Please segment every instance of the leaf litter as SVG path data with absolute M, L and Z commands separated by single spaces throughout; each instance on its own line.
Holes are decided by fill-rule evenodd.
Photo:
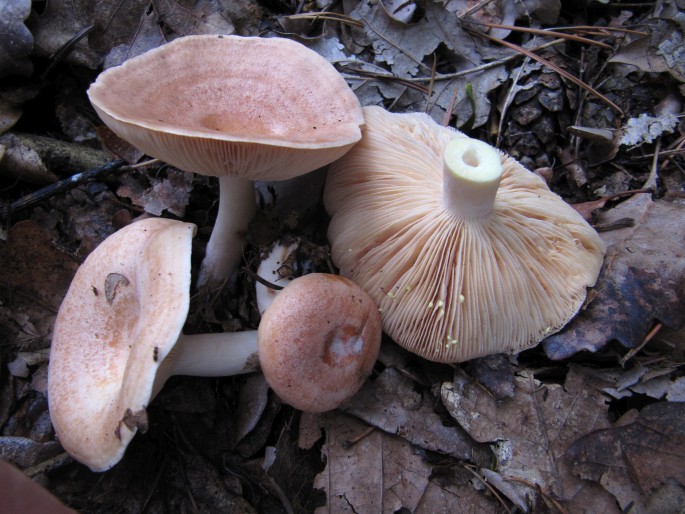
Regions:
M 673 0 L 621 11 L 599 5 L 595 15 L 568 12 L 566 2 L 348 2 L 327 7 L 338 17 L 284 25 L 283 17 L 316 14 L 316 4 L 211 0 L 195 3 L 168 2 L 88 3 L 56 0 L 27 12 L 26 2 L 9 2 L 13 14 L 0 22 L 22 44 L 2 51 L 0 97 L 12 98 L 3 131 L 16 124 L 23 130 L 96 147 L 93 114 L 84 115 L 84 92 L 94 72 L 182 35 L 197 33 L 281 34 L 284 27 L 337 65 L 364 104 L 382 104 L 395 111 L 424 111 L 482 138 L 494 140 L 529 164 L 545 163 L 549 185 L 571 201 L 593 203 L 587 215 L 600 228 L 609 249 L 603 272 L 584 308 L 567 329 L 517 357 L 494 356 L 454 366 L 432 364 L 403 352 L 387 340 L 373 378 L 340 410 L 320 415 L 303 415 L 280 403 L 259 379 L 173 379 L 148 409 L 149 433 L 135 440 L 122 462 L 102 477 L 69 460 L 55 439 L 48 416 L 45 386 L 52 320 L 79 262 L 105 237 L 143 213 L 179 217 L 199 224 L 201 238 L 212 227 L 216 193 L 212 183 L 162 166 L 145 174 L 133 171 L 76 187 L 13 216 L 2 239 L 0 325 L 4 337 L 0 352 L 0 455 L 36 477 L 64 501 L 83 512 L 197 511 L 344 512 L 676 512 L 685 501 L 683 454 L 684 349 L 685 279 L 682 133 L 683 5 Z M 287 232 L 327 250 L 319 187 L 272 188 L 260 184 L 264 207 L 257 217 L 244 263 L 256 270 L 259 254 Z M 240 272 L 235 283 L 189 319 L 189 330 L 250 329 L 258 323 L 251 274 Z M 586 80 L 626 111 L 625 119 L 541 63 L 523 65 L 520 53 L 483 38 L 480 32 L 541 52 L 568 71 Z M 615 46 L 610 67 L 603 49 L 583 48 L 583 74 L 577 44 L 557 43 L 542 34 L 519 34 L 493 25 L 534 27 L 597 25 L 577 32 Z M 55 123 L 46 129 L 32 118 L 32 97 L 53 87 L 30 74 L 36 61 L 62 89 L 42 104 L 55 108 Z M 37 186 L 2 173 L 4 199 L 15 200 Z M 622 147 L 613 135 L 596 155 L 581 140 L 594 132 L 624 136 Z M 676 99 L 676 110 L 664 114 L 656 104 L 669 95 Z M 649 171 L 644 155 L 652 152 L 662 169 Z M 652 188 L 627 199 L 611 193 Z M 302 203 L 298 190 L 318 197 Z M 314 269 L 330 272 L 325 258 Z M 598 26 L 626 32 L 597 31 Z

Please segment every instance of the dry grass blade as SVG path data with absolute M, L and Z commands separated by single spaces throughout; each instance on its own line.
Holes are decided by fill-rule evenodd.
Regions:
M 617 27 L 601 27 L 585 25 L 578 25 L 580 26 L 555 27 L 553 31 L 574 31 L 599 35 L 609 35 L 613 32 L 614 33 L 619 32 L 617 33 L 631 34 L 645 37 L 649 35 L 649 33 L 642 31 Z
M 527 56 L 536 61 L 548 67 L 560 75 L 598 98 L 617 111 L 621 116 L 625 115 L 621 108 L 619 107 L 609 99 L 581 80 L 544 58 L 520 46 L 489 35 L 478 31 L 471 32 L 489 39 L 494 42 L 507 47 Z
M 341 23 L 359 27 L 363 27 L 364 23 L 359 20 L 343 14 L 333 12 L 321 11 L 323 12 L 305 13 L 286 16 L 286 19 L 291 20 L 310 20 L 315 21 L 324 20 L 340 22 Z
M 488 489 L 491 494 L 496 498 L 507 513 L 507 514 L 511 514 L 511 511 L 504 500 L 494 487 L 482 476 L 472 468 L 472 466 L 463 463 L 462 467 L 467 470 Z
M 345 71 L 355 75 L 342 74 L 345 79 L 355 79 L 360 80 L 364 79 L 383 80 L 391 81 L 416 90 L 422 93 L 427 94 L 430 89 L 426 86 L 420 85 L 415 81 L 398 77 L 388 72 L 377 72 L 363 69 L 358 67 L 353 64 L 344 64 L 340 67 Z M 430 77 L 426 77 L 425 80 L 430 81 Z
M 488 27 L 535 34 L 535 35 L 546 36 L 551 36 L 571 40 L 577 42 L 599 46 L 608 49 L 612 49 L 611 45 L 580 36 L 563 32 L 558 32 L 554 30 L 544 29 L 538 29 L 532 28 L 498 24 L 487 22 L 477 22 L 470 20 L 464 20 L 471 23 Z

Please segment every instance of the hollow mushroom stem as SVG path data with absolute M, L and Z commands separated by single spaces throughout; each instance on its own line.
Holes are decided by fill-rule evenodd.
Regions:
M 458 137 L 451 140 L 447 145 L 443 154 L 444 167 L 443 201 L 445 207 L 457 217 L 464 219 L 477 219 L 487 216 L 492 211 L 502 172 L 501 158 L 498 151 L 486 143 L 466 137 Z
M 154 398 L 169 378 L 174 375 L 179 375 L 205 377 L 224 377 L 254 372 L 260 370 L 257 349 L 257 330 L 248 330 L 243 332 L 181 335 L 173 349 L 159 367 L 155 380 L 151 397 Z
M 240 261 L 243 250 L 243 234 L 247 232 L 248 225 L 256 210 L 256 202 L 253 181 L 241 178 L 229 176 L 219 177 L 220 194 L 218 211 L 215 224 L 206 248 L 206 253 L 202 263 L 198 278 L 198 286 L 202 287 L 224 282 Z

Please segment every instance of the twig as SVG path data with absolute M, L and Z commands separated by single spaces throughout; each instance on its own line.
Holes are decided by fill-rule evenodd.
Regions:
M 13 202 L 9 205 L 0 206 L 0 218 L 5 219 L 12 213 L 32 206 L 37 203 L 43 202 L 56 195 L 72 188 L 82 183 L 100 178 L 104 174 L 131 169 L 123 160 L 115 160 L 103 166 L 92 168 L 83 172 L 75 174 L 68 178 L 47 186 L 25 196 Z
M 483 0 L 478 3 L 464 12 L 459 15 L 458 14 L 458 18 L 462 19 L 470 15 L 484 7 L 493 1 L 494 0 Z
M 40 80 L 44 81 L 49 73 L 53 70 L 56 65 L 58 64 L 69 54 L 76 44 L 93 30 L 94 26 L 93 23 L 83 28 L 78 32 L 51 56 L 51 62 L 41 75 Z
M 268 281 L 259 275 L 259 274 L 247 267 L 243 267 L 242 270 L 246 272 L 255 280 L 266 287 L 275 290 L 283 290 L 284 286 L 277 285 L 273 283 Z
M 497 499 L 504 508 L 508 514 L 511 514 L 511 511 L 504 500 L 493 486 L 483 477 L 469 466 L 467 465 L 463 465 L 461 466 L 471 472 L 474 476 L 482 482 L 485 486 Z
M 27 476 L 31 478 L 39 474 L 48 472 L 59 468 L 73 461 L 72 457 L 65 452 L 64 452 L 23 470 L 23 473 Z
M 315 21 L 324 20 L 336 21 L 341 23 L 359 27 L 363 27 L 364 23 L 359 20 L 343 14 L 332 12 L 322 11 L 323 12 L 296 14 L 284 17 L 290 20 L 300 20 L 302 19 Z
M 376 427 L 374 426 L 369 426 L 369 427 L 354 437 L 350 439 L 343 441 L 341 445 L 343 449 L 349 449 L 354 445 L 362 440 L 374 431 Z
M 647 32 L 617 27 L 602 27 L 583 25 L 576 26 L 570 26 L 554 27 L 553 30 L 556 31 L 575 30 L 583 32 L 599 34 L 604 34 L 608 32 L 615 32 L 624 33 L 642 36 L 649 36 Z
M 527 27 L 523 27 L 508 25 L 497 24 L 488 22 L 479 22 L 472 20 L 463 20 L 469 23 L 486 26 L 486 27 L 502 29 L 526 33 L 530 33 L 543 36 L 551 36 L 571 40 L 577 42 L 599 46 L 608 49 L 612 49 L 611 45 L 580 36 L 575 35 L 548 29 L 539 29 Z
M 661 322 L 657 322 L 654 326 L 645 337 L 639 346 L 632 349 L 620 360 L 619 364 L 624 367 L 627 361 L 631 359 L 649 342 L 656 336 L 663 326 Z

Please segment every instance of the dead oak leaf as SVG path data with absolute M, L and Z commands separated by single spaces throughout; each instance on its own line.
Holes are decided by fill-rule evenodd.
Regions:
M 682 505 L 674 510 L 653 510 L 654 503 L 663 488 L 671 488 L 674 483 L 682 499 L 685 488 L 685 407 L 683 403 L 662 402 L 649 405 L 639 413 L 632 411 L 623 416 L 614 427 L 593 432 L 580 439 L 569 448 L 566 458 L 572 464 L 574 473 L 585 479 L 595 481 L 616 497 L 622 509 L 631 508 L 631 512 L 677 512 Z M 671 494 L 672 500 L 678 497 Z
M 552 359 L 564 359 L 582 350 L 596 351 L 613 339 L 630 349 L 641 343 L 656 319 L 672 329 L 679 329 L 685 321 L 685 205 L 679 200 L 672 202 L 661 200 L 654 201 L 647 195 L 637 195 L 600 216 L 599 223 L 610 224 L 625 218 L 634 220 L 633 226 L 602 233 L 602 237 L 608 245 L 603 268 L 595 288 L 589 294 L 587 307 L 562 331 L 546 339 L 542 344 L 547 356 Z
M 513 397 L 497 401 L 461 371 L 457 371 L 454 382 L 445 382 L 442 387 L 442 400 L 452 417 L 478 442 L 491 444 L 497 459 L 497 470 L 504 480 L 515 486 L 521 498 L 527 498 L 531 506 L 536 506 L 547 497 L 556 497 L 572 512 L 583 511 L 588 504 L 605 507 L 594 511 L 612 512 L 610 497 L 594 484 L 586 483 L 572 475 L 562 459 L 567 449 L 580 437 L 594 430 L 608 427 L 606 397 L 583 386 L 583 368 L 575 367 L 569 371 L 565 386 L 557 384 L 545 384 L 535 379 L 530 371 L 521 372 L 516 378 L 516 391 Z
M 485 446 L 476 444 L 458 427 L 446 425 L 443 420 L 434 410 L 431 397 L 425 396 L 415 391 L 413 382 L 392 368 L 386 368 L 376 380 L 367 382 L 357 394 L 347 403 L 341 409 L 391 434 L 399 435 L 415 445 L 422 448 L 479 464 L 490 460 L 490 452 Z
M 231 34 L 236 30 L 231 20 L 223 14 L 224 10 L 219 0 L 201 0 L 197 1 L 177 0 L 107 0 L 98 3 L 98 8 L 94 18 L 95 28 L 90 38 L 91 46 L 105 53 L 118 46 L 117 55 L 133 56 L 155 47 L 174 36 L 182 36 L 194 34 Z M 108 58 L 108 64 L 116 64 L 112 60 Z M 128 50 L 122 52 L 122 47 Z
M 321 450 L 327 466 L 315 478 L 314 487 L 326 492 L 326 505 L 315 510 L 316 514 L 351 512 L 399 512 L 403 510 L 417 514 L 437 512 L 497 512 L 500 506 L 494 498 L 475 488 L 472 483 L 473 476 L 460 465 L 446 466 L 442 464 L 440 473 L 435 473 L 432 465 L 423 458 L 410 443 L 403 439 L 377 430 L 367 433 L 368 425 L 350 416 L 337 411 L 315 415 L 304 415 L 300 424 L 301 434 L 310 433 L 308 446 L 323 433 L 325 437 Z M 353 445 L 346 444 L 351 440 L 357 440 Z
M 431 1 L 427 2 L 425 15 L 415 24 L 401 24 L 392 19 L 378 2 L 363 1 L 350 15 L 364 22 L 366 32 L 371 41 L 377 60 L 387 62 L 396 76 L 403 77 L 417 76 L 420 68 L 430 74 L 430 68 L 423 63 L 424 58 L 434 52 L 442 42 L 450 49 L 458 52 L 462 59 L 474 66 L 480 63 L 482 59 L 472 38 L 463 30 L 456 14 L 446 11 L 441 3 Z
M 464 30 L 457 14 L 446 9 L 442 2 L 431 1 L 425 2 L 420 20 L 412 23 L 400 23 L 393 19 L 378 1 L 365 0 L 350 12 L 350 16 L 364 23 L 364 35 L 354 38 L 354 45 L 371 45 L 376 61 L 386 63 L 394 76 L 401 78 L 420 77 L 431 77 L 432 54 L 438 52 L 443 63 L 451 71 L 460 72 L 480 66 L 486 62 L 509 54 L 509 50 L 487 46 Z M 401 83 L 385 82 L 378 83 L 377 89 L 384 97 L 393 99 L 396 108 L 404 110 L 425 110 L 437 121 L 441 123 L 447 109 L 453 104 L 453 112 L 459 113 L 458 124 L 462 124 L 473 117 L 473 126 L 480 126 L 487 120 L 490 110 L 488 94 L 506 80 L 508 74 L 501 66 L 455 78 L 441 78 L 442 70 L 438 70 L 431 97 L 426 99 L 421 97 L 418 90 L 410 89 Z M 372 99 L 374 94 L 367 92 L 362 96 Z M 470 89 L 472 94 L 466 92 Z

